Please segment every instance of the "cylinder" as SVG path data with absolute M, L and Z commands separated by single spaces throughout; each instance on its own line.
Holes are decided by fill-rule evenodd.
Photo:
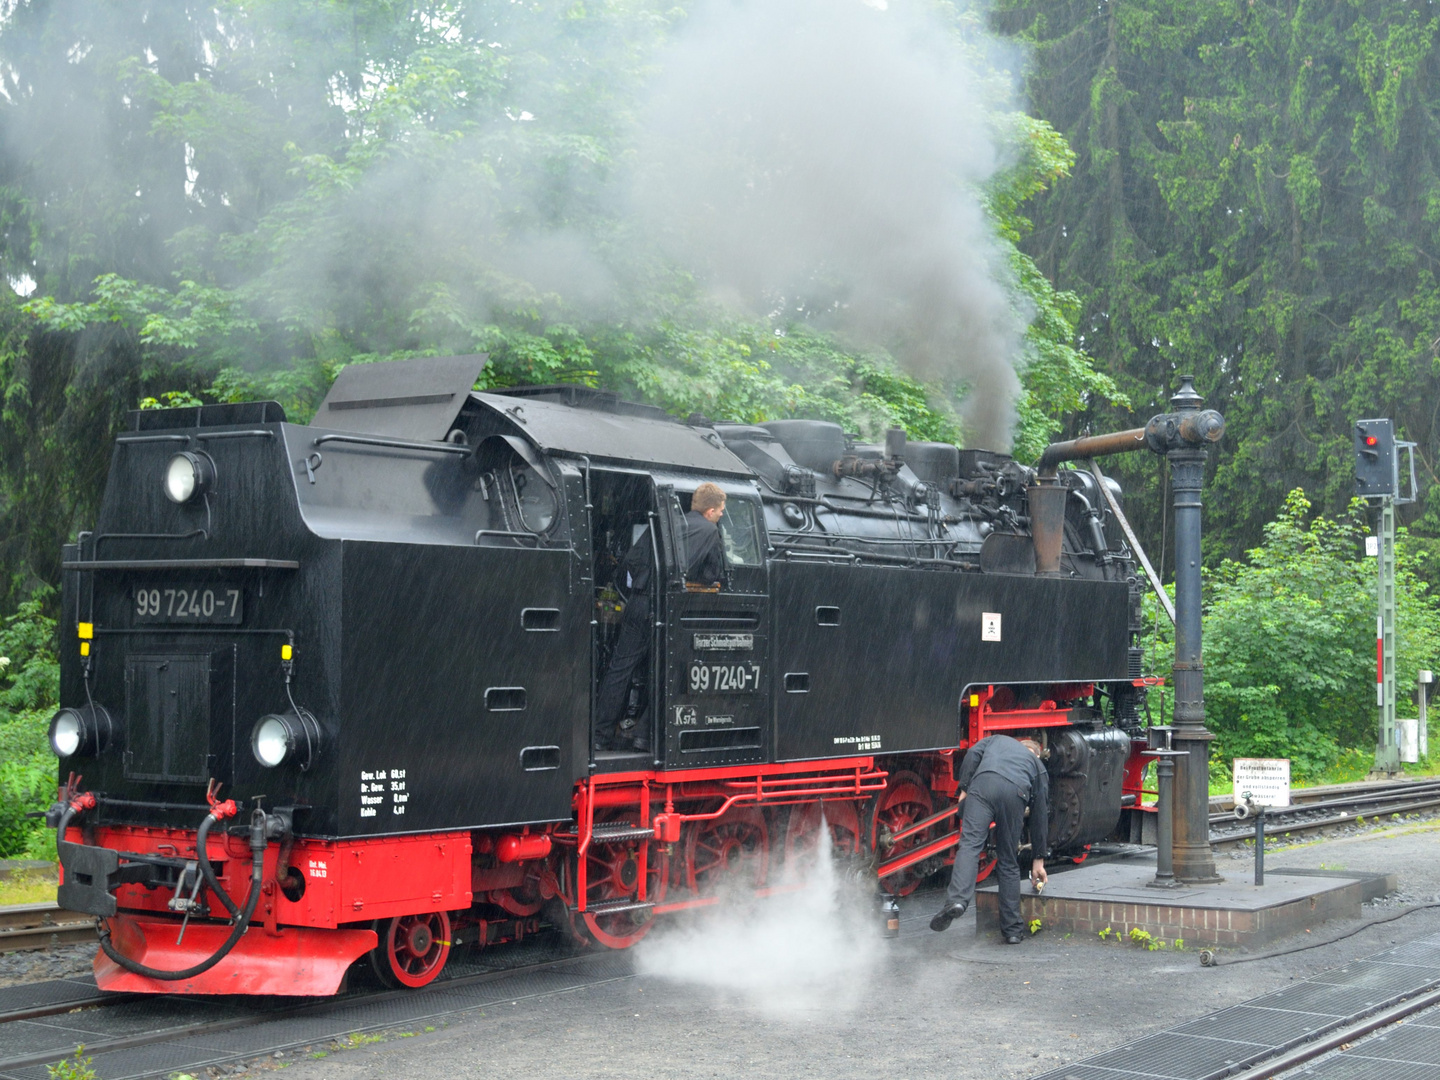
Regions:
M 551 837 L 547 834 L 508 834 L 500 838 L 496 845 L 496 857 L 499 862 L 506 863 L 542 859 L 549 855 L 551 850 Z

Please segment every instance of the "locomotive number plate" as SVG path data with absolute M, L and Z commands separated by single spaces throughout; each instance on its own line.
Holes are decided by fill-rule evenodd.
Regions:
M 726 664 L 695 661 L 689 666 L 689 693 L 694 694 L 720 694 L 753 693 L 759 691 L 760 675 L 760 665 L 751 663 L 736 663 Z
M 179 585 L 136 587 L 134 615 L 136 624 L 174 623 L 239 624 L 243 619 L 243 593 L 240 588 Z

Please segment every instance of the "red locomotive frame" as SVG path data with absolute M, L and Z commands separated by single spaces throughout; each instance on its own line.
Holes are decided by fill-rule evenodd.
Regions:
M 351 964 L 368 956 L 380 977 L 393 985 L 421 987 L 438 976 L 455 944 L 493 945 L 535 933 L 544 914 L 583 941 L 611 948 L 627 948 L 648 933 L 658 916 L 717 903 L 721 878 L 766 896 L 795 886 L 791 875 L 772 873 L 772 841 L 783 842 L 782 861 L 789 866 L 815 848 L 823 815 L 839 854 L 872 854 L 888 891 L 903 895 L 950 861 L 958 839 L 955 755 L 991 733 L 1037 733 L 1071 724 L 1061 703 L 1093 694 L 1093 685 L 1056 685 L 1037 708 L 995 708 L 1010 701 L 995 687 L 980 688 L 965 701 L 969 736 L 953 749 L 883 757 L 859 756 L 825 761 L 593 775 L 575 784 L 571 822 L 518 830 L 448 831 L 372 839 L 301 839 L 265 848 L 261 893 L 250 928 L 224 960 L 191 979 L 167 982 L 132 973 L 100 952 L 95 963 L 97 982 L 104 990 L 167 993 L 335 994 Z M 108 921 L 111 945 L 129 959 L 174 971 L 212 955 L 230 930 L 224 921 L 176 917 L 162 887 L 128 884 L 115 890 L 120 913 Z M 64 839 L 146 856 L 195 857 L 196 831 L 126 826 L 83 827 L 82 815 Z M 211 834 L 206 850 L 221 886 L 240 903 L 247 902 L 252 869 L 250 849 L 234 836 Z M 1143 742 L 1134 743 L 1125 765 L 1125 803 L 1143 810 Z M 982 879 L 995 863 L 982 864 Z

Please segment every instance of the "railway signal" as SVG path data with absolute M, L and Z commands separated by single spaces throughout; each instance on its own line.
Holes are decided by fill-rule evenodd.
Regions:
M 1357 495 L 1379 501 L 1379 526 L 1376 539 L 1378 612 L 1377 617 L 1377 706 L 1380 712 L 1375 761 L 1376 772 L 1395 773 L 1400 770 L 1400 753 L 1395 704 L 1396 619 L 1395 578 L 1395 506 L 1415 502 L 1414 442 L 1396 441 L 1392 419 L 1378 418 L 1356 421 L 1353 431 Z M 1402 496 L 1400 484 L 1399 455 L 1400 450 L 1408 451 L 1410 470 L 1410 496 Z
M 1368 419 L 1357 421 L 1354 426 L 1353 437 L 1354 444 L 1357 494 L 1363 497 L 1395 496 L 1398 492 L 1398 463 L 1393 425 L 1391 419 Z

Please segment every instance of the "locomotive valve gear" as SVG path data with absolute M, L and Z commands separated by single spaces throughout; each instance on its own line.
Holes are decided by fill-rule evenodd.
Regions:
M 1003 735 L 992 735 L 981 740 L 968 750 L 958 778 L 962 816 L 960 840 L 945 905 L 931 920 L 931 930 L 942 931 L 967 910 L 974 897 L 979 860 L 994 823 L 1001 931 L 1006 944 L 1018 944 L 1022 939 L 1023 923 L 1019 908 L 1020 874 L 1017 855 L 1027 809 L 1031 825 L 1031 850 L 1042 854 L 1031 861 L 1031 882 L 1039 889 L 1048 879 L 1042 855 L 1047 849 L 1048 775 L 1040 761 L 1041 745 L 1032 739 L 1019 740 Z
M 651 540 L 648 527 L 638 538 L 621 563 L 620 573 L 631 592 L 622 616 L 616 643 L 596 697 L 596 748 L 604 750 L 629 749 L 618 744 L 630 738 L 630 728 L 624 724 L 627 699 L 632 676 L 648 659 L 650 644 L 652 556 Z M 724 548 L 718 524 L 725 511 L 726 495 L 717 485 L 708 482 L 700 484 L 692 497 L 692 508 L 685 516 L 686 581 L 718 589 L 725 574 Z M 650 751 L 649 735 L 643 729 L 633 736 L 633 749 L 641 753 Z

